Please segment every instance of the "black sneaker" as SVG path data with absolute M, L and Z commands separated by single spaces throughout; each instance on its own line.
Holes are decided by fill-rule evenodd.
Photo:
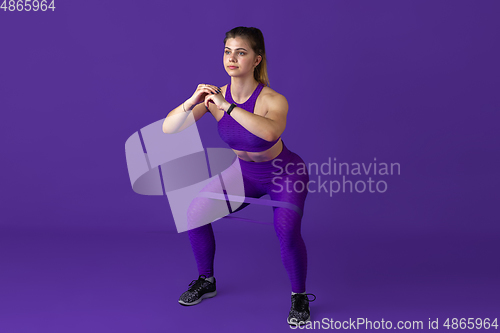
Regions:
M 216 296 L 216 282 L 214 276 L 214 282 L 207 281 L 205 275 L 200 275 L 198 280 L 193 280 L 189 285 L 190 288 L 180 296 L 179 301 L 180 304 L 186 306 L 194 305 L 199 303 L 205 298 L 210 298 Z
M 310 311 L 309 302 L 314 301 L 317 297 L 313 294 L 291 294 L 291 300 L 292 304 L 287 321 L 289 325 L 302 325 L 309 321 L 310 321 Z M 310 295 L 314 296 L 314 299 L 310 300 L 307 295 Z

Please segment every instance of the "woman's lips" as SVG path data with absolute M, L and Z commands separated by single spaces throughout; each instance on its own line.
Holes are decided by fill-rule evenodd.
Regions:
M 228 66 L 229 69 L 234 69 L 238 67 L 235 66 Z

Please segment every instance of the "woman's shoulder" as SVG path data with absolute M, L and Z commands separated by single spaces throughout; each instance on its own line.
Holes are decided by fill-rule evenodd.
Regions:
M 262 89 L 261 93 L 263 94 L 276 95 L 276 94 L 281 95 L 273 89 L 268 86 L 264 86 Z
M 263 98 L 261 98 L 267 102 L 286 101 L 286 100 L 285 96 L 277 92 L 273 89 L 267 86 L 264 86 L 261 92 Z

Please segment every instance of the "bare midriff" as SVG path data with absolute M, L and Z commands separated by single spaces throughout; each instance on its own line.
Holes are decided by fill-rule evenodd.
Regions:
M 271 160 L 277 157 L 281 152 L 283 148 L 281 137 L 276 144 L 272 147 L 267 150 L 260 152 L 249 152 L 243 151 L 233 150 L 237 155 L 240 159 L 251 162 L 263 162 Z

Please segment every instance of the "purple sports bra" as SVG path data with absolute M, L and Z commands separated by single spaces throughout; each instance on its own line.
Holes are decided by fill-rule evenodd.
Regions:
M 224 112 L 223 116 L 218 122 L 218 131 L 221 139 L 229 145 L 231 149 L 250 152 L 260 152 L 268 149 L 278 142 L 279 138 L 272 142 L 267 141 L 255 135 L 246 129 L 230 116 Z M 247 101 L 242 104 L 238 104 L 232 99 L 230 87 L 230 83 L 229 83 L 226 90 L 225 99 L 230 103 L 234 103 L 239 107 L 253 113 L 254 111 L 255 103 L 258 96 L 263 89 L 264 85 L 260 83 Z

